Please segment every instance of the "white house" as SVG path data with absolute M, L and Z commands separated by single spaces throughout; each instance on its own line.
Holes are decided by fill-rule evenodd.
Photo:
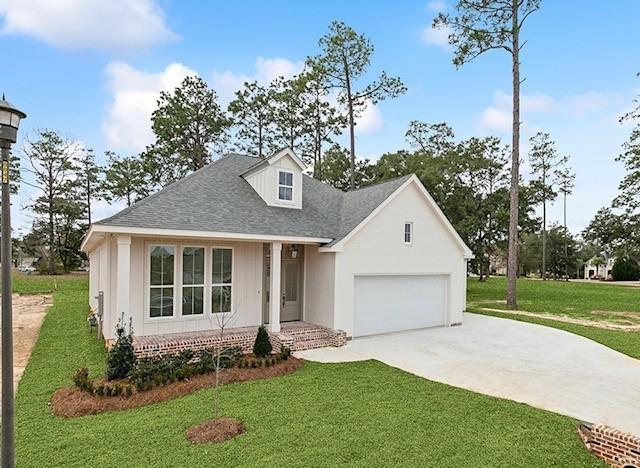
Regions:
M 611 275 L 612 270 L 615 263 L 616 257 L 610 257 L 606 258 L 599 257 L 593 257 L 585 264 L 584 273 L 584 279 L 609 279 Z M 595 260 L 599 258 L 601 263 Z
M 131 318 L 138 345 L 159 349 L 180 342 L 195 342 L 213 334 L 221 317 L 232 315 L 232 328 L 254 333 L 257 326 L 266 323 L 273 336 L 289 345 L 305 333 L 307 343 L 296 348 L 344 343 L 343 336 L 354 337 L 428 327 L 460 324 L 466 300 L 466 270 L 472 254 L 415 174 L 345 193 L 303 174 L 306 165 L 288 148 L 266 159 L 236 154 L 229 154 L 113 216 L 92 224 L 82 246 L 90 257 L 90 303 L 95 310 L 99 291 L 104 293 L 104 338 L 113 339 L 118 317 Z

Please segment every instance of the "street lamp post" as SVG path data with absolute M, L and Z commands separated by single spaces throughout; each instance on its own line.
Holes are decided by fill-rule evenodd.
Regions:
M 0 137 L 2 190 L 1 197 L 1 227 L 0 237 L 1 246 L 0 253 L 2 288 L 1 299 L 1 332 L 2 346 L 1 355 L 2 374 L 2 409 L 1 420 L 2 430 L 1 460 L 2 468 L 13 468 L 15 464 L 13 364 L 12 302 L 11 253 L 10 189 L 10 149 L 12 144 L 16 142 L 20 120 L 25 118 L 26 114 L 7 102 L 3 94 L 0 103 Z

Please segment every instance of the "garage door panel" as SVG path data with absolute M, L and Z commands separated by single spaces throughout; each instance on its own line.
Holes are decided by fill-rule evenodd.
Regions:
M 354 313 L 354 336 L 362 336 L 445 325 L 446 291 L 446 275 L 385 275 L 383 276 L 356 276 L 354 287 L 355 308 Z

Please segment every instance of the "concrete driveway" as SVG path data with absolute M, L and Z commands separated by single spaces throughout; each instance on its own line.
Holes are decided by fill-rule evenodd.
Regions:
M 640 436 L 640 360 L 634 359 L 580 336 L 552 328 L 500 318 L 465 313 L 461 327 L 436 328 L 353 339 L 343 348 L 327 348 L 294 353 L 299 357 L 318 362 L 341 362 L 374 359 L 423 377 L 481 393 L 509 399 L 573 417 L 582 421 L 605 424 Z

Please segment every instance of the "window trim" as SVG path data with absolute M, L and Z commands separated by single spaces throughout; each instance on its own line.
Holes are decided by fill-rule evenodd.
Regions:
M 412 246 L 413 244 L 414 230 L 414 223 L 410 221 L 405 221 L 404 225 L 403 226 L 403 238 L 404 244 L 408 246 Z M 407 226 L 409 226 L 409 230 L 408 232 L 409 236 L 409 240 L 408 242 L 406 238 L 407 234 Z
M 232 294 L 231 298 L 232 312 L 236 310 L 236 293 L 233 286 L 237 283 L 237 277 L 235 271 L 237 267 L 235 245 L 220 241 L 206 242 L 173 240 L 168 242 L 163 242 L 159 239 L 144 239 L 144 250 L 143 267 L 144 277 L 142 283 L 144 289 L 142 302 L 143 314 L 142 323 L 147 325 L 174 321 L 178 322 L 205 321 L 209 325 L 213 317 L 211 299 L 213 248 L 232 250 Z M 150 249 L 157 246 L 170 246 L 175 248 L 174 277 L 174 307 L 172 316 L 158 317 L 150 317 Z M 182 315 L 181 305 L 182 301 L 182 247 L 203 247 L 205 251 L 205 283 L 203 299 L 204 303 L 204 314 Z
M 276 198 L 279 203 L 287 203 L 285 204 L 295 203 L 295 175 L 294 171 L 287 169 L 282 169 L 278 168 L 276 171 Z M 280 173 L 291 174 L 292 178 L 292 184 L 291 186 L 284 184 L 280 184 Z M 280 188 L 291 188 L 291 199 L 289 200 L 280 198 Z
M 181 299 L 181 289 L 178 288 L 180 278 L 177 277 L 179 271 L 177 254 L 179 250 L 177 243 L 160 243 L 156 242 L 147 244 L 146 255 L 145 280 L 146 284 L 146 293 L 145 316 L 145 320 L 156 321 L 164 321 L 175 320 L 177 316 L 176 311 L 176 305 Z M 156 247 L 173 247 L 174 251 L 174 281 L 172 286 L 173 290 L 173 301 L 172 316 L 166 316 L 152 317 L 150 309 L 151 301 L 151 288 L 167 288 L 169 286 L 151 285 L 151 250 Z M 178 289 L 180 293 L 180 298 L 177 294 Z
M 179 300 L 180 304 L 179 315 L 182 319 L 195 319 L 205 317 L 207 313 L 207 274 L 208 270 L 207 265 L 208 254 L 206 245 L 190 244 L 186 243 L 179 246 L 180 252 L 180 260 L 179 271 L 180 275 L 179 279 L 180 283 L 179 288 L 180 295 Z M 203 278 L 204 282 L 201 284 L 191 284 L 185 285 L 183 281 L 183 253 L 185 248 L 202 248 L 204 251 L 204 265 Z M 183 293 L 185 287 L 203 287 L 203 310 L 202 314 L 183 314 Z
M 235 258 L 235 250 L 233 246 L 215 245 L 211 245 L 209 249 L 209 267 L 207 280 L 209 293 L 208 302 L 208 313 L 211 317 L 215 317 L 218 314 L 234 314 L 234 298 L 235 270 L 236 265 Z M 231 283 L 213 283 L 213 271 L 214 249 L 222 250 L 226 249 L 231 251 Z M 213 287 L 217 287 L 231 286 L 230 312 L 214 312 L 212 303 L 213 295 Z

